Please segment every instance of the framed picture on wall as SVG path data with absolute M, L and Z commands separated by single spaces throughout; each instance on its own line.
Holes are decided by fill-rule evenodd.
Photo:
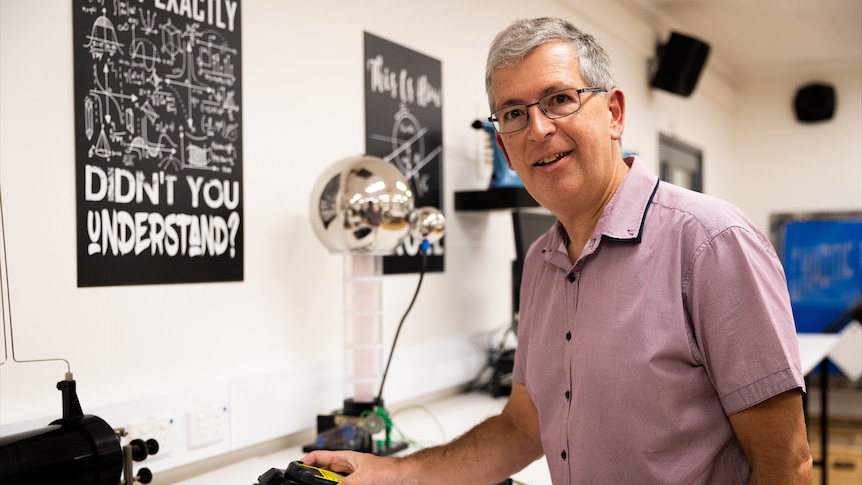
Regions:
M 700 149 L 669 136 L 660 133 L 659 147 L 660 173 L 661 179 L 670 183 L 700 192 L 703 192 L 703 155 Z

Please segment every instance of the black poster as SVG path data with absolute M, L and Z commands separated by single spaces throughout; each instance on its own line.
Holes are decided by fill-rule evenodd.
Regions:
M 73 0 L 78 287 L 96 286 L 227 281 L 243 280 L 242 130 L 240 5 L 237 0 Z
M 365 32 L 365 105 L 366 153 L 381 158 L 398 167 L 411 184 L 416 207 L 433 206 L 443 212 L 442 181 L 442 76 L 439 61 Z M 420 243 L 409 236 L 397 249 L 395 255 L 383 257 L 383 274 L 419 272 L 421 268 Z M 427 261 L 427 271 L 444 271 L 443 240 L 432 245 Z

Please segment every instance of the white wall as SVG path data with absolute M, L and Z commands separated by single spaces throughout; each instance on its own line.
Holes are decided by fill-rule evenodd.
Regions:
M 18 359 L 63 357 L 71 361 L 84 411 L 99 415 L 117 427 L 154 414 L 172 416 L 178 429 L 175 453 L 146 465 L 157 471 L 236 449 L 312 426 L 316 412 L 328 412 L 341 401 L 341 258 L 327 253 L 313 235 L 306 215 L 310 189 L 325 165 L 364 150 L 362 68 L 363 30 L 441 60 L 443 69 L 445 209 L 448 217 L 445 273 L 429 274 L 403 334 L 386 391 L 392 403 L 463 384 L 479 369 L 486 334 L 508 322 L 510 261 L 514 253 L 508 213 L 454 213 L 453 191 L 484 188 L 478 161 L 480 134 L 468 126 L 475 118 L 487 116 L 483 61 L 491 38 L 514 17 L 562 14 L 594 33 L 609 47 L 621 85 L 629 95 L 625 149 L 637 151 L 656 167 L 658 132 L 668 133 L 705 150 L 705 190 L 740 203 L 761 225 L 773 210 L 844 207 L 860 200 L 860 74 L 839 77 L 839 119 L 819 127 L 798 127 L 787 118 L 792 82 L 734 85 L 707 69 L 693 97 L 685 99 L 647 88 L 647 67 L 657 32 L 609 2 L 592 2 L 576 12 L 559 1 L 443 0 L 433 3 L 391 0 L 247 1 L 242 4 L 243 158 L 245 280 L 238 283 L 76 288 L 74 145 L 71 9 L 68 1 L 0 0 L 0 170 L 15 348 Z M 0 431 L 4 434 L 42 426 L 60 414 L 59 394 L 54 387 L 66 368 L 58 363 L 19 364 L 8 362 L 0 368 Z M 183 448 L 185 412 L 210 403 L 231 406 L 231 440 L 209 447 L 190 451 Z M 387 276 L 384 297 L 387 343 L 412 294 L 416 276 Z M 325 106 L 333 92 L 344 97 L 338 113 Z M 813 182 L 825 172 L 845 190 Z M 783 107 L 765 114 L 770 104 Z
M 862 210 L 862 71 L 850 69 L 842 69 L 831 72 L 805 72 L 748 81 L 741 93 L 737 109 L 733 114 L 734 124 L 730 138 L 734 155 L 727 163 L 734 175 L 728 196 L 749 213 L 759 226 L 768 228 L 770 214 L 794 212 Z M 796 121 L 793 111 L 793 98 L 798 87 L 813 81 L 831 83 L 836 89 L 836 112 L 831 120 L 807 124 Z

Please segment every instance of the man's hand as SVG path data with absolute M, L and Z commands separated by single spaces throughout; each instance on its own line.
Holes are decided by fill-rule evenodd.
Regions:
M 388 457 L 380 457 L 375 455 L 350 451 L 326 451 L 320 450 L 312 452 L 300 460 L 306 464 L 323 468 L 342 474 L 349 475 L 339 483 L 343 485 L 388 485 L 392 484 L 413 485 L 419 482 L 403 473 L 404 464 L 400 458 Z
M 508 401 L 501 414 L 489 418 L 448 444 L 424 449 L 405 457 L 380 457 L 373 455 L 347 451 L 314 451 L 301 460 L 305 463 L 349 475 L 339 485 L 473 485 L 477 483 L 498 483 L 543 455 L 537 413 L 525 386 L 515 383 Z

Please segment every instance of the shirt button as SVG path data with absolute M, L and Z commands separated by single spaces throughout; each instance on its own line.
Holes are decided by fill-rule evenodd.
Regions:
M 573 273 L 569 273 L 567 277 L 567 280 L 571 283 L 575 282 L 576 280 L 576 275 Z
M 570 400 L 571 396 L 571 392 L 567 390 L 565 393 L 565 397 L 567 401 Z
M 565 336 L 566 340 L 569 341 L 571 340 L 572 336 L 571 331 L 568 331 Z
M 567 454 L 565 450 L 564 449 L 561 453 L 561 458 L 565 461 L 567 458 Z

